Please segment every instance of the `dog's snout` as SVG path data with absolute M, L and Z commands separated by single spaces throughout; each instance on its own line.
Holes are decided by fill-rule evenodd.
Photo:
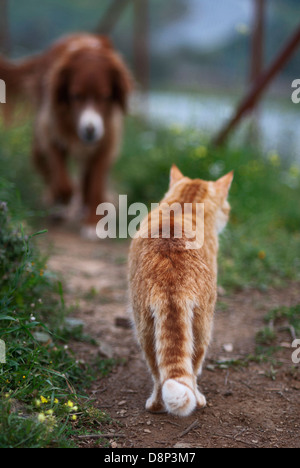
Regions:
M 86 109 L 82 114 L 79 123 L 79 135 L 82 141 L 86 143 L 95 143 L 99 141 L 103 137 L 104 133 L 104 127 L 103 120 L 100 114 L 92 109 Z
M 95 137 L 95 128 L 93 124 L 88 124 L 85 130 L 85 136 L 87 141 L 93 141 Z

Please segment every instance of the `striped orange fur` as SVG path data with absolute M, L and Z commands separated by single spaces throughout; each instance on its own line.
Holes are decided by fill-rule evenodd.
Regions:
M 189 233 L 185 230 L 181 238 L 174 237 L 174 226 L 182 220 L 177 213 L 170 217 L 170 238 L 164 238 L 161 234 L 161 225 L 164 215 L 160 216 L 159 232 L 156 238 L 142 238 L 141 233 L 149 230 L 150 219 L 158 216 L 154 210 L 143 222 L 139 232 L 132 241 L 129 257 L 129 278 L 130 298 L 137 337 L 143 351 L 154 381 L 154 390 L 146 404 L 146 409 L 152 412 L 162 412 L 167 411 L 175 415 L 188 416 L 196 407 L 200 408 L 206 406 L 206 400 L 197 388 L 197 377 L 201 372 L 204 359 L 211 337 L 212 325 L 217 293 L 217 268 L 218 234 L 225 226 L 228 220 L 230 209 L 227 199 L 230 186 L 233 179 L 233 172 L 214 182 L 209 182 L 198 179 L 192 180 L 183 176 L 177 167 L 173 166 L 171 170 L 169 190 L 161 202 L 168 204 L 200 203 L 204 203 L 204 243 L 201 248 L 188 249 Z M 196 210 L 192 209 L 190 229 L 197 227 Z

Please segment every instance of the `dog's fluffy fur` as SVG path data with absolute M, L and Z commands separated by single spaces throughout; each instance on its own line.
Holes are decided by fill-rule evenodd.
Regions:
M 45 52 L 18 62 L 12 62 L 0 57 L 0 78 L 6 82 L 8 108 L 25 97 L 34 105 L 36 115 L 34 127 L 33 152 L 34 163 L 46 182 L 53 203 L 69 203 L 73 193 L 73 185 L 67 170 L 67 159 L 70 154 L 76 154 L 81 166 L 81 187 L 82 201 L 86 209 L 85 225 L 94 229 L 97 220 L 96 211 L 97 205 L 107 200 L 106 189 L 108 173 L 112 163 L 119 152 L 122 134 L 123 115 L 126 111 L 128 96 L 132 88 L 132 81 L 129 71 L 120 57 L 113 48 L 109 40 L 102 36 L 86 34 L 77 34 L 61 39 Z

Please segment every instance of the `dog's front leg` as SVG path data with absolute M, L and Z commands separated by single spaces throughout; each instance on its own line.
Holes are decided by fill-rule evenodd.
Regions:
M 99 218 L 96 213 L 98 205 L 108 201 L 107 196 L 107 182 L 110 165 L 107 159 L 101 153 L 94 156 L 87 165 L 82 186 L 83 194 L 83 200 L 87 209 L 87 213 L 84 225 L 95 231 L 96 225 Z
M 71 199 L 73 192 L 73 188 L 72 183 L 67 171 L 67 166 L 66 162 L 67 158 L 67 152 L 63 149 L 54 144 L 52 144 L 49 149 L 49 168 L 50 170 L 49 185 L 52 197 L 54 203 L 60 203 L 67 204 Z
M 98 215 L 96 214 L 98 206 L 102 203 L 108 202 L 107 189 L 108 177 L 110 166 L 108 159 L 103 155 L 103 151 L 98 153 L 88 163 L 84 175 L 82 186 L 82 196 L 86 211 L 86 215 L 83 228 L 81 232 L 84 238 L 97 239 L 96 226 L 100 219 Z

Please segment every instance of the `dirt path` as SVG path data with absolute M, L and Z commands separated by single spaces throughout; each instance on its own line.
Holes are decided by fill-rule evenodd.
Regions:
M 73 316 L 82 319 L 85 325 L 84 331 L 100 343 L 102 351 L 105 355 L 124 359 L 124 363 L 116 367 L 109 376 L 94 383 L 91 392 L 97 399 L 97 406 L 103 409 L 120 422 L 120 431 L 126 436 L 117 440 L 118 447 L 149 447 L 153 448 L 188 447 L 300 447 L 300 365 L 294 368 L 291 359 L 292 350 L 283 347 L 280 356 L 282 367 L 274 374 L 270 362 L 261 364 L 251 363 L 246 367 L 225 366 L 224 370 L 215 362 L 242 358 L 255 351 L 255 333 L 265 325 L 263 319 L 267 311 L 280 305 L 295 305 L 300 300 L 299 285 L 292 284 L 283 291 L 271 290 L 264 294 L 257 291 L 244 292 L 229 296 L 224 295 L 219 298 L 215 321 L 214 337 L 199 386 L 209 400 L 207 408 L 183 419 L 167 415 L 152 415 L 145 411 L 144 404 L 151 391 L 151 380 L 131 329 L 116 326 L 116 318 L 127 318 L 126 309 L 127 298 L 126 265 L 128 244 L 113 242 L 91 243 L 83 241 L 75 234 L 58 229 L 50 232 L 50 244 L 43 247 L 50 253 L 49 268 L 59 274 L 63 279 L 67 304 L 76 306 Z M 94 354 L 98 353 L 98 347 L 80 343 L 76 348 L 79 357 L 87 360 Z M 280 341 L 291 343 L 291 337 L 283 332 Z M 233 345 L 233 352 L 224 351 L 225 344 Z M 97 442 L 89 441 L 86 446 L 97 446 Z

